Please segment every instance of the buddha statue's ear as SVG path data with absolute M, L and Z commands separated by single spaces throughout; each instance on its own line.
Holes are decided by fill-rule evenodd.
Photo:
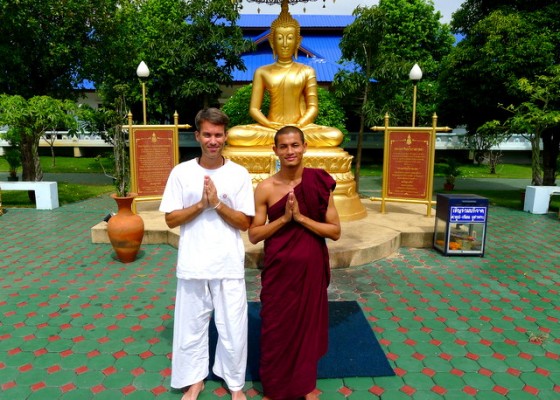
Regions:
M 294 54 L 294 59 L 297 60 L 299 48 L 301 44 L 303 38 L 300 35 L 299 38 L 295 47 Z
M 268 39 L 269 43 L 272 50 L 273 59 L 276 60 L 277 58 L 276 52 L 275 51 L 275 47 L 272 36 L 272 33 L 270 33 Z

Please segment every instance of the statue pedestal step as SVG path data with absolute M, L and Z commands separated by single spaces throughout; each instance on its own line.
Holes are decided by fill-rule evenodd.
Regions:
M 352 221 L 364 218 L 367 214 L 365 209 L 356 191 L 354 176 L 351 170 L 351 164 L 353 157 L 341 148 L 337 147 L 329 148 L 312 148 L 308 147 L 303 160 L 305 167 L 325 169 L 337 183 L 334 193 L 334 199 L 341 221 Z M 270 147 L 257 147 L 227 146 L 223 153 L 225 157 L 247 168 L 255 186 L 260 182 L 275 173 L 279 167 L 277 158 Z

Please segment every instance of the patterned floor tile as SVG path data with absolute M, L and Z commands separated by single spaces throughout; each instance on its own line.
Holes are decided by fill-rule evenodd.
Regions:
M 484 257 L 445 257 L 431 249 L 401 249 L 389 258 L 355 268 L 334 270 L 329 295 L 330 300 L 358 300 L 397 375 L 392 377 L 333 379 L 318 381 L 322 399 L 463 399 L 467 398 L 500 399 L 557 399 L 560 393 L 560 339 L 558 335 L 560 276 L 560 232 L 556 216 L 531 214 L 493 207 L 489 216 L 486 253 Z M 48 211 L 10 209 L 0 220 L 3 240 L 0 244 L 0 391 L 13 399 L 175 399 L 180 399 L 182 393 L 169 388 L 176 250 L 168 246 L 143 246 L 140 260 L 125 266 L 115 260 L 110 246 L 90 243 L 90 228 L 115 207 L 108 196 Z M 246 276 L 249 301 L 259 301 L 260 270 L 248 270 Z M 208 382 L 201 400 L 229 398 L 221 382 Z M 247 382 L 245 389 L 250 399 L 261 399 L 260 382 Z

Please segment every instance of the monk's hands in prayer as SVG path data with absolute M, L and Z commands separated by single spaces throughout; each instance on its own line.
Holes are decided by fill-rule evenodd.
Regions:
M 295 195 L 293 191 L 288 192 L 288 197 L 285 208 L 285 218 L 286 222 L 293 220 L 296 222 L 300 222 L 303 217 L 299 210 L 299 204 Z
M 292 214 L 293 220 L 299 223 L 303 217 L 303 216 L 300 212 L 299 208 L 299 204 L 295 195 L 292 191 L 293 198 L 292 209 Z
M 286 223 L 291 221 L 293 218 L 293 210 L 294 202 L 297 201 L 293 192 L 293 191 L 288 192 L 288 197 L 286 202 L 285 209 L 284 219 Z

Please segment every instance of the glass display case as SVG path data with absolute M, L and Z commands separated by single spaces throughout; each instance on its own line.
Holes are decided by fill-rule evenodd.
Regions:
M 446 255 L 471 255 L 484 256 L 488 209 L 488 199 L 474 194 L 438 194 L 437 199 L 435 224 L 434 235 L 434 248 Z

